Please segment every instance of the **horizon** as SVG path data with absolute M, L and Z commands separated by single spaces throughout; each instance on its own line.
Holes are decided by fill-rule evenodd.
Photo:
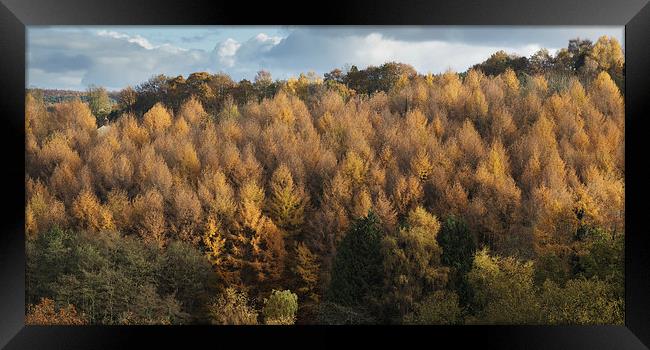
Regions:
M 26 89 L 85 91 L 90 86 L 101 86 L 112 92 L 143 83 L 153 76 L 160 74 L 172 77 L 199 72 L 228 74 L 234 81 L 251 80 L 260 69 L 270 72 L 274 80 L 285 80 L 303 73 L 313 72 L 320 76 L 336 68 L 342 69 L 354 65 L 361 69 L 393 61 L 412 65 L 419 74 L 438 74 L 448 70 L 463 72 L 501 50 L 511 54 L 528 57 L 544 47 L 552 54 L 567 46 L 569 40 L 575 38 L 587 39 L 595 42 L 602 34 L 616 38 L 624 49 L 623 26 L 538 27 L 526 26 L 340 26 L 331 27 L 309 26 L 110 26 L 29 26 L 27 32 L 27 56 Z

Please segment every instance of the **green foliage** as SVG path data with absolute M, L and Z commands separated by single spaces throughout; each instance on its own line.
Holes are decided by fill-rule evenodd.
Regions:
M 229 287 L 211 303 L 208 306 L 208 308 L 212 324 L 221 325 L 253 325 L 257 324 L 257 319 L 258 313 L 250 304 L 246 293 L 238 291 L 236 289 Z
M 56 288 L 56 280 L 59 276 L 77 272 L 77 253 L 74 248 L 77 236 L 70 231 L 54 227 L 51 230 L 38 235 L 33 240 L 29 239 L 26 242 L 27 266 L 26 275 L 27 279 L 28 303 L 36 304 L 42 298 L 50 297 L 54 294 L 53 289 Z
M 445 287 L 447 280 L 447 268 L 441 266 L 440 261 L 441 250 L 437 243 L 436 238 L 440 226 L 436 217 L 429 214 L 424 208 L 419 207 L 409 214 L 407 221 L 407 226 L 398 230 L 395 235 L 386 235 L 382 241 L 382 252 L 384 256 L 385 286 L 384 296 L 386 300 L 385 308 L 389 313 L 391 308 L 395 308 L 396 315 L 399 320 L 412 309 L 414 303 L 422 298 L 422 296 Z
M 327 294 L 327 300 L 345 306 L 366 305 L 375 303 L 380 294 L 383 280 L 383 271 L 381 250 L 382 228 L 376 215 L 371 212 L 365 217 L 357 220 L 352 226 L 338 247 L 332 270 L 332 277 Z
M 320 304 L 317 311 L 316 321 L 318 324 L 329 325 L 352 325 L 375 324 L 378 322 L 370 315 L 369 311 L 360 307 L 348 307 L 327 301 Z
M 476 237 L 471 233 L 464 220 L 451 215 L 447 218 L 443 224 L 440 232 L 437 237 L 439 245 L 442 249 L 442 253 L 441 260 L 442 264 L 451 268 L 450 287 L 455 289 L 464 303 L 468 302 L 470 297 L 470 289 L 467 284 L 466 275 L 471 269 L 476 249 Z
M 184 310 L 191 314 L 197 314 L 202 306 L 206 304 L 208 296 L 213 293 L 216 286 L 216 276 L 213 271 L 210 263 L 202 253 L 189 244 L 175 241 L 168 245 L 162 258 L 158 266 L 159 282 L 159 291 L 165 295 L 174 295 L 181 305 Z
M 94 116 L 100 121 L 107 116 L 111 111 L 112 107 L 112 103 L 105 88 L 92 86 L 87 89 L 87 95 L 89 107 Z
M 493 257 L 489 255 L 487 249 L 482 249 L 476 253 L 472 269 L 468 275 L 468 280 L 473 292 L 473 301 L 477 316 L 469 321 L 473 323 L 488 324 L 534 324 L 540 322 L 540 308 L 536 298 L 533 277 L 534 270 L 531 262 L 520 262 L 512 257 Z
M 603 230 L 598 228 L 588 228 L 586 231 L 578 247 L 574 269 L 575 274 L 589 279 L 595 277 L 603 281 L 606 281 L 617 287 L 618 296 L 623 297 L 624 275 L 624 235 L 620 234 L 614 237 L 610 234 Z
M 437 325 L 442 324 L 457 324 L 462 322 L 461 309 L 458 296 L 454 292 L 441 291 L 437 291 L 428 296 L 416 305 L 413 312 L 405 315 L 404 323 L 409 324 Z
M 546 324 L 623 324 L 624 301 L 622 296 L 618 296 L 612 285 L 598 279 L 579 279 L 569 280 L 563 289 L 551 281 L 545 282 L 541 290 L 540 301 Z
M 538 75 L 544 75 L 549 83 L 549 91 L 554 92 L 559 92 L 567 88 L 571 77 L 576 75 L 584 82 L 591 80 L 599 72 L 604 71 L 610 74 L 618 87 L 622 90 L 624 86 L 623 59 L 623 52 L 619 44 L 615 39 L 602 36 L 595 45 L 591 41 L 578 38 L 569 40 L 568 47 L 559 50 L 554 57 L 545 49 L 541 49 L 529 58 L 519 56 L 501 51 L 496 52 L 485 61 L 470 68 L 481 70 L 484 74 L 494 76 L 502 74 L 508 69 L 512 69 L 517 75 L 523 78 Z
M 218 120 L 221 121 L 232 120 L 236 120 L 240 115 L 239 110 L 237 105 L 232 98 L 227 98 L 224 103 L 223 107 L 218 115 Z
M 89 323 L 110 324 L 158 324 L 185 323 L 193 321 L 187 311 L 194 311 L 197 306 L 193 300 L 200 301 L 210 289 L 209 283 L 211 271 L 202 267 L 210 267 L 201 261 L 206 259 L 193 248 L 181 243 L 173 243 L 170 251 L 163 251 L 158 247 L 147 245 L 133 237 L 122 237 L 116 233 L 104 232 L 100 235 L 74 233 L 56 228 L 41 234 L 33 241 L 28 241 L 27 259 L 28 263 L 27 273 L 30 285 L 27 298 L 32 301 L 42 297 L 50 297 L 58 304 L 74 304 L 79 311 L 87 316 Z M 183 262 L 193 265 L 181 271 Z
M 476 65 L 472 68 L 480 70 L 487 75 L 498 75 L 504 73 L 508 69 L 512 69 L 516 72 L 524 70 L 528 64 L 528 60 L 526 57 L 522 57 L 515 55 L 510 55 L 503 51 L 498 51 L 489 57 L 487 60 L 480 64 Z
M 75 245 L 78 255 L 79 270 L 77 273 L 60 275 L 57 279 L 57 286 L 54 290 L 54 300 L 74 304 L 88 316 L 90 323 L 111 324 L 158 324 L 183 323 L 187 321 L 187 315 L 181 311 L 178 301 L 171 295 L 160 295 L 156 287 L 156 266 L 159 253 L 156 249 L 144 246 L 141 242 L 130 238 L 121 238 L 117 235 L 105 235 L 99 240 L 92 240 L 81 235 Z
M 274 289 L 268 299 L 264 299 L 264 305 L 263 312 L 265 323 L 271 325 L 291 325 L 295 323 L 296 315 L 298 308 L 298 296 L 289 290 L 279 291 Z
M 361 94 L 370 94 L 380 91 L 387 92 L 397 84 L 401 79 L 415 76 L 416 72 L 414 68 L 407 64 L 392 62 L 388 62 L 378 67 L 370 66 L 363 70 L 359 70 L 356 66 L 352 66 L 345 76 L 338 78 L 350 88 Z M 335 80 L 338 74 L 334 71 L 330 73 L 330 77 Z
M 550 280 L 546 280 L 538 290 L 533 284 L 533 267 L 531 263 L 518 261 L 511 257 L 505 258 L 489 256 L 486 250 L 481 250 L 476 255 L 473 267 L 468 276 L 473 289 L 477 312 L 468 318 L 468 323 L 510 324 L 622 324 L 624 305 L 621 291 L 622 285 L 604 281 L 596 277 L 589 279 L 582 277 L 567 280 L 563 287 Z
M 535 262 L 536 263 L 535 276 L 535 281 L 537 285 L 541 285 L 544 281 L 549 280 L 562 285 L 571 277 L 571 271 L 566 260 L 554 253 L 545 253 L 538 256 Z

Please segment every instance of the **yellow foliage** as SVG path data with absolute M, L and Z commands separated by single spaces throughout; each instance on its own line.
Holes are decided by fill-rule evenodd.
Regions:
M 420 149 L 417 153 L 413 159 L 412 157 L 410 165 L 412 173 L 416 176 L 422 181 L 427 181 L 433 170 L 433 166 L 430 162 L 428 153 L 425 149 Z
M 240 198 L 240 213 L 243 225 L 256 231 L 260 228 L 262 217 L 262 208 L 265 196 L 262 188 L 254 181 L 247 181 L 241 187 L 239 196 Z
M 614 37 L 600 36 L 590 52 L 590 57 L 594 59 L 598 64 L 599 67 L 604 70 L 609 70 L 615 67 L 621 67 L 624 62 L 624 58 L 623 51 L 618 41 Z
M 283 162 L 275 171 L 272 176 L 270 186 L 271 194 L 269 200 L 269 209 L 270 215 L 276 225 L 288 231 L 293 231 L 300 227 L 304 222 L 305 197 L 303 190 L 295 186 L 292 175 L 288 167 Z
M 544 95 L 547 92 L 548 88 L 548 83 L 546 79 L 543 75 L 537 75 L 535 76 L 534 76 L 531 82 L 531 86 L 533 90 L 536 94 L 540 95 Z
M 85 131 L 94 131 L 97 129 L 96 120 L 87 104 L 83 102 L 77 98 L 70 101 L 54 105 L 53 117 L 56 121 L 57 127 L 63 130 L 68 129 L 77 129 Z
M 187 135 L 189 131 L 189 126 L 188 124 L 183 117 L 178 117 L 174 123 L 174 131 L 179 137 L 183 137 Z
M 409 212 L 407 220 L 409 227 L 414 228 L 420 228 L 425 230 L 429 234 L 433 237 L 435 237 L 439 231 L 441 226 L 439 221 L 436 216 L 431 214 L 425 210 L 422 206 L 418 206 L 413 210 Z
M 293 271 L 297 275 L 301 282 L 301 284 L 297 291 L 302 295 L 306 296 L 316 303 L 320 299 L 316 293 L 316 289 L 318 285 L 319 277 L 319 272 L 320 266 L 318 262 L 317 257 L 304 243 L 301 242 L 296 245 L 296 265 Z
M 208 116 L 200 102 L 193 96 L 182 104 L 178 114 L 179 118 L 185 120 L 190 124 L 195 124 L 200 122 L 205 121 Z
M 288 80 L 272 97 L 268 85 L 261 100 L 250 98 L 242 105 L 240 88 L 252 88 L 206 74 L 196 75 L 198 95 L 182 102 L 185 91 L 178 90 L 166 97 L 176 114 L 158 102 L 140 118 L 134 114 L 140 103 L 129 102 L 125 112 L 98 134 L 94 118 L 85 103 L 74 101 L 48 106 L 34 94 L 26 95 L 26 176 L 25 231 L 32 238 L 56 226 L 72 230 L 115 230 L 163 247 L 169 239 L 184 240 L 202 248 L 223 283 L 246 287 L 258 298 L 272 288 L 284 287 L 284 269 L 292 269 L 299 296 L 314 300 L 330 280 L 328 274 L 336 248 L 354 218 L 376 212 L 387 234 L 421 246 L 421 236 L 440 231 L 439 219 L 452 214 L 465 220 L 480 242 L 501 254 L 526 254 L 532 245 L 537 253 L 560 252 L 569 249 L 576 225 L 575 208 L 585 211 L 584 223 L 612 232 L 624 232 L 624 126 L 624 100 L 619 88 L 622 65 L 618 44 L 606 38 L 598 40 L 588 59 L 607 70 L 593 75 L 587 62 L 580 72 L 544 72 L 531 78 L 507 68 L 500 76 L 487 76 L 475 69 L 460 75 L 450 71 L 434 76 L 394 77 L 398 84 L 387 91 L 355 96 L 344 83 L 331 81 L 321 84 L 312 74 Z M 415 286 L 404 273 L 394 279 L 395 286 Z M 421 277 L 442 282 L 442 270 Z M 285 243 L 292 254 L 285 264 Z M 566 49 L 558 58 L 571 60 Z M 417 231 L 398 227 L 405 223 Z
M 177 152 L 176 157 L 181 169 L 190 176 L 196 176 L 200 172 L 201 166 L 198 156 L 196 152 L 192 143 L 187 142 L 180 146 Z
M 49 192 L 48 188 L 39 181 L 34 182 L 33 180 L 29 179 L 26 186 L 26 191 L 29 197 L 26 207 L 26 214 L 25 218 L 26 230 L 26 234 L 32 237 L 42 232 L 46 232 L 55 226 L 64 227 L 67 221 L 65 206 L 61 201 L 57 199 Z
M 208 216 L 205 226 L 203 237 L 203 243 L 206 248 L 206 251 L 208 258 L 213 265 L 218 266 L 222 264 L 226 240 L 223 236 L 221 226 L 217 220 L 212 216 Z
M 459 99 L 462 89 L 462 83 L 457 73 L 451 71 L 447 71 L 441 76 L 442 92 L 443 100 L 448 106 L 453 107 Z
M 72 205 L 71 212 L 78 225 L 83 229 L 93 231 L 110 230 L 115 228 L 111 212 L 101 204 L 93 192 L 84 189 L 76 198 Z
M 163 208 L 163 197 L 157 189 L 150 189 L 139 195 L 133 200 L 133 222 L 135 226 L 136 233 L 145 241 L 154 243 L 162 247 L 166 240 L 165 233 L 167 228 Z
M 355 184 L 363 183 L 365 179 L 366 174 L 368 170 L 368 166 L 366 162 L 354 151 L 349 151 L 343 161 L 341 167 L 342 174 L 343 174 L 351 181 Z
M 164 132 L 167 128 L 171 126 L 172 122 L 172 118 L 170 114 L 166 108 L 160 103 L 156 103 L 152 108 L 143 115 L 143 125 L 150 133 L 157 134 Z
M 618 88 L 611 78 L 608 73 L 603 71 L 599 73 L 591 87 L 590 94 L 591 99 L 599 110 L 606 115 L 611 116 L 618 116 L 623 114 L 623 107 L 624 103 L 623 98 Z
M 362 218 L 367 216 L 372 207 L 372 199 L 370 194 L 365 188 L 357 193 L 353 198 L 352 208 L 351 209 L 351 213 L 353 218 Z
M 519 80 L 516 75 L 514 71 L 508 67 L 502 76 L 508 92 L 509 92 L 510 96 L 514 96 L 515 95 L 519 92 L 520 84 Z
M 118 123 L 119 126 L 122 130 L 122 135 L 127 139 L 139 146 L 145 145 L 149 140 L 149 132 L 144 128 L 140 126 L 133 115 L 127 114 L 121 117 Z

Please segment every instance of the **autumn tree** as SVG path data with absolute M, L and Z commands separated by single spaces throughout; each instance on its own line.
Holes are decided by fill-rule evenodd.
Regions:
M 55 227 L 65 227 L 69 219 L 66 213 L 65 204 L 51 194 L 46 186 L 39 181 L 34 182 L 31 178 L 27 184 L 26 191 L 30 196 L 26 204 L 25 223 L 25 228 L 27 235 L 33 237 L 42 232 L 46 232 Z
M 468 280 L 473 292 L 473 301 L 476 311 L 476 319 L 471 322 L 487 324 L 532 324 L 540 322 L 540 306 L 536 296 L 533 281 L 534 270 L 531 262 L 522 262 L 513 257 L 490 256 L 486 248 L 476 253 L 471 270 L 468 274 Z
M 386 290 L 383 294 L 386 299 L 387 305 L 395 306 L 398 318 L 402 317 L 413 309 L 414 304 L 425 295 L 444 288 L 447 281 L 447 275 L 448 269 L 442 266 L 440 261 L 441 249 L 437 242 L 437 238 L 440 228 L 440 224 L 437 218 L 429 213 L 423 207 L 419 207 L 409 213 L 405 227 L 399 229 L 395 235 L 387 234 L 382 240 L 382 253 L 384 257 L 384 270 Z
M 72 204 L 71 212 L 73 217 L 77 222 L 77 226 L 81 229 L 94 231 L 109 230 L 115 228 L 111 211 L 101 204 L 96 196 L 88 190 L 83 190 Z
M 296 262 L 293 270 L 298 279 L 299 288 L 297 290 L 298 293 L 308 299 L 314 302 L 318 302 L 320 298 L 319 297 L 318 292 L 319 272 L 320 266 L 318 262 L 318 258 L 307 246 L 307 245 L 301 242 L 296 245 L 295 258 Z
M 480 161 L 476 173 L 476 180 L 479 185 L 479 192 L 471 204 L 474 219 L 480 226 L 490 244 L 503 249 L 503 238 L 515 224 L 520 214 L 518 210 L 521 193 L 510 173 L 510 168 L 508 156 L 502 144 L 498 141 L 493 143 L 485 158 Z
M 258 313 L 249 303 L 246 293 L 237 291 L 233 288 L 228 288 L 220 295 L 208 306 L 212 324 L 223 325 L 253 325 L 257 324 Z
M 166 222 L 164 214 L 164 204 L 162 195 L 156 189 L 152 189 L 138 196 L 133 201 L 133 221 L 135 225 L 134 229 L 137 234 L 145 241 L 154 243 L 160 246 L 164 245 L 166 239 L 165 235 L 166 231 Z
M 138 97 L 136 91 L 132 87 L 128 86 L 120 91 L 118 97 L 118 107 L 123 111 L 133 112 L 136 105 Z
M 46 298 L 42 298 L 38 304 L 32 305 L 28 305 L 25 323 L 29 325 L 82 325 L 87 324 L 87 322 L 83 315 L 79 314 L 74 306 L 69 304 L 65 307 L 60 308 L 56 308 L 53 300 Z
M 285 230 L 291 235 L 295 235 L 298 229 L 300 229 L 304 222 L 306 200 L 304 192 L 301 188 L 295 185 L 291 173 L 286 165 L 282 164 L 275 170 L 271 179 L 270 188 L 271 191 L 269 199 L 268 209 L 271 217 L 276 225 Z
M 165 131 L 172 123 L 172 118 L 169 112 L 161 103 L 157 103 L 143 115 L 143 125 L 150 133 L 155 134 L 159 134 Z

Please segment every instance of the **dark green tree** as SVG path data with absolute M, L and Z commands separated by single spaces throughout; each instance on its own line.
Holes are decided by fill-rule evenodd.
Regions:
M 509 68 L 518 73 L 522 72 L 528 69 L 528 58 L 519 56 L 513 54 L 509 54 L 504 51 L 498 51 L 490 56 L 487 60 L 474 66 L 471 68 L 481 70 L 484 74 L 494 76 L 504 73 Z
M 471 291 L 467 283 L 466 274 L 471 270 L 476 250 L 476 238 L 471 232 L 463 219 L 450 215 L 445 221 L 437 237 L 438 243 L 442 249 L 442 253 L 441 260 L 442 264 L 451 268 L 449 284 L 451 288 L 458 292 L 461 303 L 465 303 L 469 300 Z
M 163 257 L 158 265 L 159 283 L 158 289 L 161 294 L 166 295 L 174 295 L 177 300 L 181 303 L 183 310 L 193 315 L 206 316 L 200 314 L 200 308 L 207 303 L 210 296 L 216 294 L 216 275 L 213 270 L 212 266 L 204 254 L 188 243 L 179 241 L 170 243 L 166 248 Z
M 589 279 L 596 278 L 605 281 L 616 287 L 616 291 L 619 297 L 623 298 L 624 276 L 624 235 L 613 236 L 609 233 L 599 228 L 587 228 L 582 230 L 583 232 L 580 240 L 576 245 L 577 249 L 574 259 L 573 274 Z
M 40 233 L 35 239 L 27 239 L 26 244 L 27 266 L 26 272 L 27 282 L 27 303 L 37 304 L 41 298 L 52 296 L 56 280 L 60 275 L 76 273 L 77 255 L 73 248 L 78 240 L 77 235 L 70 231 L 55 227 L 48 231 Z
M 357 220 L 348 231 L 338 247 L 333 266 L 331 282 L 326 297 L 328 301 L 347 306 L 371 306 L 375 304 L 381 292 L 383 280 L 383 264 L 381 252 L 382 227 L 377 216 L 371 212 L 365 217 Z
M 385 235 L 382 241 L 382 252 L 384 259 L 385 288 L 382 294 L 385 302 L 383 308 L 384 316 L 388 321 L 401 322 L 404 316 L 413 310 L 415 304 L 437 290 L 441 290 L 446 286 L 449 268 L 441 266 L 441 250 L 436 240 L 440 228 L 440 224 L 436 217 L 428 212 L 423 207 L 419 207 L 409 213 L 405 225 L 394 233 Z

